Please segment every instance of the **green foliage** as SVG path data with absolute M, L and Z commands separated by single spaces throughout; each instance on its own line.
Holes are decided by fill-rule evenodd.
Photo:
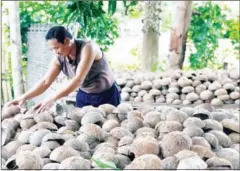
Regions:
M 224 23 L 226 23 L 227 19 L 226 20 L 226 15 L 223 14 L 220 8 L 217 4 L 214 4 L 210 1 L 208 1 L 203 3 L 203 5 L 199 6 L 194 6 L 194 10 L 199 12 L 201 14 L 199 15 L 193 15 L 192 18 L 188 34 L 188 38 L 192 40 L 194 44 L 196 49 L 195 53 L 192 52 L 190 56 L 190 60 L 191 68 L 194 69 L 199 69 L 207 67 L 211 67 L 215 65 L 215 61 L 214 52 L 218 46 L 218 39 L 223 37 L 223 33 Z
M 4 39 L 4 43 L 2 47 L 3 49 L 1 53 L 2 53 L 2 58 L 8 59 L 7 60 L 7 68 L 4 72 L 4 73 L 1 73 L 2 77 L 2 79 L 9 80 L 9 82 L 11 86 L 11 96 L 14 96 L 14 90 L 12 85 L 13 85 L 12 71 L 11 58 L 11 54 L 9 50 L 8 51 L 8 47 L 10 47 L 10 28 L 8 24 L 7 23 L 3 23 L 5 24 L 2 24 L 2 38 Z M 8 15 L 8 10 L 9 9 L 5 8 L 2 14 L 6 16 Z M 1 71 L 3 72 L 3 70 Z M 5 55 L 7 56 L 4 56 Z
M 66 18 L 66 22 L 70 23 L 72 21 L 77 22 L 79 23 L 81 27 L 78 32 L 78 37 L 88 38 L 95 39 L 97 43 L 101 46 L 103 50 L 108 50 L 108 48 L 112 45 L 113 45 L 115 39 L 119 36 L 118 31 L 118 20 L 110 16 L 103 11 L 103 2 L 101 1 L 94 2 L 76 1 L 77 2 L 72 2 L 68 4 L 67 8 L 68 10 L 66 15 L 72 16 L 70 18 Z
M 160 61 L 153 65 L 151 69 L 151 72 L 155 72 L 162 71 L 162 72 L 166 71 L 166 69 L 167 61 L 165 60 L 161 60 L 163 61 Z
M 129 9 L 129 15 L 128 13 L 129 17 L 129 18 L 133 19 L 137 19 L 141 17 L 143 14 L 142 10 L 141 10 L 136 6 L 130 6 Z
M 224 36 L 224 38 L 228 38 L 231 39 L 233 46 L 234 44 L 235 49 L 239 51 L 240 49 L 240 41 L 239 43 L 240 37 L 239 38 L 240 34 L 240 23 L 239 25 L 240 21 L 240 17 L 238 15 L 238 18 L 236 19 L 237 20 L 231 19 L 226 22 L 227 28 L 226 32 Z
M 169 1 L 163 1 L 161 5 L 162 5 L 162 9 L 163 11 L 161 15 L 162 15 L 161 20 L 162 18 L 160 27 L 161 33 L 169 31 L 171 29 L 172 21 L 172 13 L 173 12 L 169 11 L 169 6 L 173 4 L 168 5 Z
M 78 32 L 78 37 L 95 39 L 104 50 L 106 50 L 114 43 L 114 39 L 118 38 L 118 32 L 117 27 L 118 23 L 117 20 L 111 17 L 103 11 L 103 1 L 40 1 L 42 2 L 21 1 L 20 4 L 21 33 L 22 34 L 23 50 L 23 55 L 25 55 L 27 50 L 26 48 L 27 36 L 27 30 L 31 24 L 36 23 L 44 23 L 67 24 L 74 24 L 79 23 L 81 27 Z
M 111 16 L 112 15 L 116 12 L 117 2 L 116 0 L 109 0 L 108 5 L 108 12 Z M 125 2 L 126 4 L 126 1 Z
M 137 47 L 130 49 L 130 54 L 134 56 L 140 56 L 140 49 L 138 45 Z
M 29 28 L 31 24 L 38 23 L 54 23 L 59 24 L 63 23 L 64 12 L 65 13 L 66 12 L 66 8 L 64 6 L 63 2 L 58 2 L 44 1 L 40 2 L 28 1 L 21 1 L 19 2 L 20 14 L 20 27 L 22 43 L 22 62 L 23 74 L 26 75 L 27 69 L 27 55 L 26 57 L 27 49 L 27 36 L 28 28 Z
M 116 170 L 120 170 L 120 169 L 110 165 L 111 164 L 107 164 L 97 159 L 91 158 L 96 164 L 97 166 L 103 169 L 109 169 L 110 168 Z

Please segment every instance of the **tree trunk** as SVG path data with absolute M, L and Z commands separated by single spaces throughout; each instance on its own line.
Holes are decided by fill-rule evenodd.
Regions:
M 143 38 L 142 56 L 143 66 L 143 70 L 151 71 L 152 67 L 157 64 L 159 55 L 159 35 L 155 32 L 154 32 L 152 28 L 149 28 L 147 32 L 148 33 L 144 33 Z
M 170 44 L 169 55 L 169 68 L 167 69 L 182 69 L 183 64 L 185 55 L 186 46 L 187 38 L 187 34 L 192 14 L 192 9 L 191 4 L 192 6 L 192 1 L 178 1 L 176 7 L 175 13 L 173 16 Z
M 159 43 L 160 27 L 160 23 L 161 1 L 147 1 L 145 5 L 145 16 L 143 20 L 143 34 L 142 51 L 141 55 L 142 59 L 142 69 L 147 71 L 151 71 L 152 67 L 157 64 L 159 56 Z
M 17 1 L 11 1 L 13 2 L 8 2 L 9 16 L 10 34 L 11 52 L 11 56 L 12 74 L 13 82 L 14 96 L 17 97 L 23 94 L 23 82 L 22 75 L 21 56 L 22 51 L 20 28 L 19 6 L 19 2 Z

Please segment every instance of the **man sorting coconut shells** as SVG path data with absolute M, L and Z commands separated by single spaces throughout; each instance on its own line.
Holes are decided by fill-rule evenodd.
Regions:
M 56 101 L 67 95 L 72 92 L 79 87 L 79 89 L 76 98 L 76 107 L 82 107 L 87 105 L 91 105 L 96 107 L 102 104 L 110 104 L 117 106 L 120 102 L 120 93 L 118 87 L 115 82 L 113 74 L 108 64 L 103 52 L 97 44 L 92 41 L 88 41 L 82 40 L 72 39 L 72 35 L 62 26 L 53 26 L 47 33 L 45 37 L 51 49 L 54 50 L 57 55 L 53 59 L 51 63 L 51 67 L 43 78 L 35 87 L 28 91 L 23 95 L 9 102 L 7 105 L 13 104 L 22 106 L 28 100 L 41 94 L 49 88 L 61 71 L 66 75 L 71 78 L 72 78 L 68 85 L 65 86 L 52 97 L 34 106 L 35 109 L 38 109 L 38 112 L 42 112 L 49 109 Z

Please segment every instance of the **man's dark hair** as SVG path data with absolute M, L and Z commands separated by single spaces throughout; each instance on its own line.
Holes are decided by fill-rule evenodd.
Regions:
M 51 28 L 47 33 L 45 37 L 46 40 L 55 39 L 53 38 L 57 39 L 57 41 L 63 44 L 66 37 L 70 38 L 71 39 L 72 39 L 72 35 L 62 26 L 55 26 Z

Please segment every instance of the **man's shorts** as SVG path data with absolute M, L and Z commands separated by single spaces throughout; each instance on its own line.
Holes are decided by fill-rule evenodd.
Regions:
M 116 82 L 114 82 L 111 88 L 103 92 L 99 93 L 87 93 L 79 89 L 79 90 L 76 97 L 76 107 L 83 107 L 89 105 L 93 105 L 91 106 L 98 107 L 99 105 L 106 104 L 111 104 L 115 106 L 117 106 L 120 104 L 121 98 L 120 93 L 120 89 Z

